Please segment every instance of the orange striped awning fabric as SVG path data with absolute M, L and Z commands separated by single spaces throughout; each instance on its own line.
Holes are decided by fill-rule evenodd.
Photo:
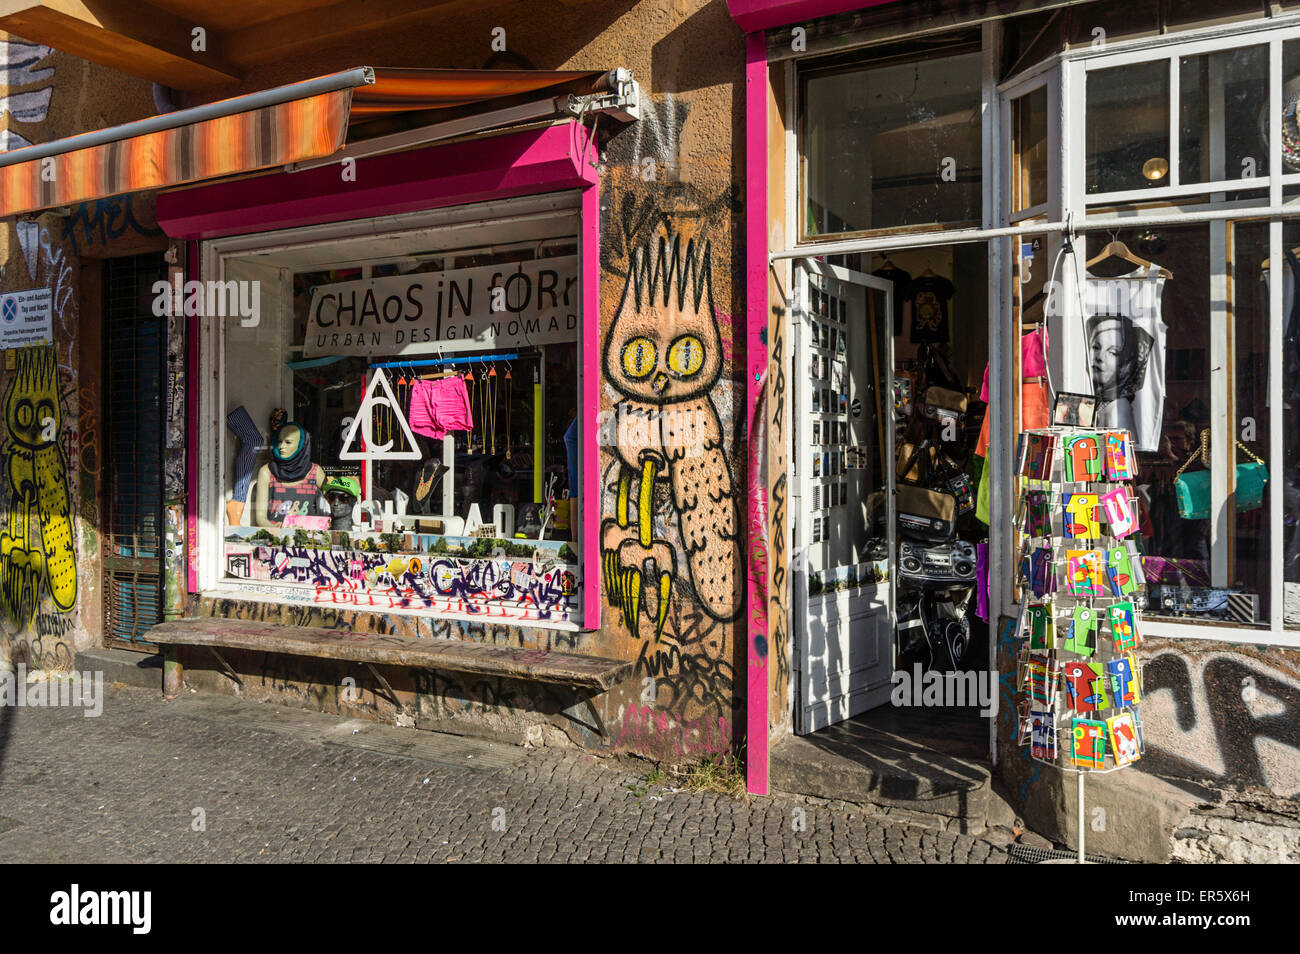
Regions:
M 110 196 L 196 182 L 331 156 L 346 145 L 350 125 L 402 113 L 446 109 L 544 91 L 553 94 L 566 89 L 588 91 L 603 72 L 379 69 L 361 68 L 45 144 L 39 144 L 0 154 L 0 217 L 66 206 Z

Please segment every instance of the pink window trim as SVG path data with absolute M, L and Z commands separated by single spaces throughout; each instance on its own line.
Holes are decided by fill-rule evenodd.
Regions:
M 765 39 L 762 33 L 751 33 L 746 36 L 745 216 L 746 360 L 746 421 L 752 425 L 767 380 L 768 354 L 767 342 L 768 304 L 767 206 L 768 196 L 767 111 L 768 71 Z M 746 496 L 748 503 L 746 525 L 749 531 L 746 614 L 747 670 L 745 698 L 746 716 L 746 791 L 766 795 L 769 787 L 769 647 L 766 596 L 768 589 L 767 570 L 771 556 L 769 548 L 760 561 L 753 558 L 760 541 L 769 539 L 765 486 L 751 486 Z M 752 428 L 747 435 L 748 457 L 757 465 L 767 448 L 753 446 L 754 434 L 767 431 Z M 750 480 L 761 481 L 762 466 L 749 467 Z
M 581 258 L 583 379 L 582 444 L 584 452 L 579 496 L 583 585 L 583 628 L 596 630 L 600 625 L 598 430 L 599 390 L 599 206 L 594 146 L 587 131 L 574 122 L 549 127 L 357 160 L 355 181 L 342 181 L 340 165 L 332 164 L 295 173 L 281 173 L 164 192 L 157 197 L 158 224 L 173 238 L 194 240 L 298 227 L 574 189 L 582 190 L 579 254 Z M 196 450 L 190 454 L 190 492 L 187 504 L 187 527 L 198 531 Z M 191 592 L 197 592 L 196 535 L 190 536 L 188 578 Z M 197 389 L 187 388 L 190 433 L 198 433 Z

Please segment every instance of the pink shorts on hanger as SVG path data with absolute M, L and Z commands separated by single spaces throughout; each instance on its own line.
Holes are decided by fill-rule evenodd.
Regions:
M 457 376 L 432 381 L 416 380 L 412 386 L 409 408 L 409 422 L 414 432 L 435 439 L 442 439 L 449 430 L 472 430 L 474 426 L 470 401 L 463 379 Z

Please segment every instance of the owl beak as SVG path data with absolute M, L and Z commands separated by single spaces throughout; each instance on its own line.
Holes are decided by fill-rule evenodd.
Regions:
M 652 382 L 652 386 L 656 394 L 662 393 L 667 386 L 669 382 L 668 376 L 662 372 L 658 372 L 655 376 Z

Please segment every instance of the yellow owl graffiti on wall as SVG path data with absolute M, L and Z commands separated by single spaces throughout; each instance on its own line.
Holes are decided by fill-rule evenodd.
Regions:
M 8 526 L 0 532 L 0 608 L 9 619 L 28 626 L 35 616 L 43 585 L 58 611 L 67 612 L 74 608 L 77 591 L 77 573 L 66 463 L 59 437 L 61 423 L 55 350 L 48 345 L 19 349 L 5 399 L 6 438 L 0 450 L 8 485 Z

